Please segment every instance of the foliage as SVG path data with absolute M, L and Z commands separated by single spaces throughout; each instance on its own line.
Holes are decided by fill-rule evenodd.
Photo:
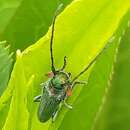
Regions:
M 47 1 L 41 1 L 39 0 L 34 2 L 33 0 L 27 1 L 22 0 L 10 2 L 6 0 L 0 2 L 3 3 L 2 7 L 13 7 L 12 14 L 7 8 L 7 12 L 1 13 L 1 16 L 8 15 L 8 18 L 4 18 L 0 25 L 4 27 L 1 30 L 1 39 L 7 39 L 11 44 L 14 50 L 18 48 L 25 49 L 22 53 L 19 49 L 16 55 L 17 56 L 8 86 L 4 92 L 0 99 L 0 113 L 4 112 L 3 116 L 0 116 L 0 130 L 64 130 L 66 129 L 71 130 L 91 130 L 100 129 L 104 130 L 111 129 L 118 130 L 121 128 L 114 122 L 118 121 L 119 125 L 123 117 L 127 122 L 128 126 L 129 119 L 122 114 L 116 121 L 113 117 L 113 125 L 109 124 L 110 119 L 110 115 L 114 117 L 113 113 L 117 113 L 115 108 L 118 107 L 120 113 L 119 102 L 113 109 L 113 102 L 115 102 L 115 95 L 118 86 L 121 86 L 117 94 L 117 100 L 122 99 L 129 99 L 128 87 L 129 78 L 125 78 L 125 74 L 130 75 L 126 70 L 130 67 L 126 64 L 129 59 L 128 55 L 129 45 L 128 48 L 122 43 L 127 42 L 129 33 L 128 22 L 130 13 L 128 12 L 130 1 L 126 0 L 99 0 L 98 2 L 95 0 L 82 0 L 74 1 L 69 4 L 70 0 L 64 0 L 66 8 L 61 13 L 58 17 L 56 22 L 54 42 L 54 47 L 55 63 L 58 69 L 63 63 L 63 58 L 66 54 L 68 58 L 66 71 L 71 72 L 73 77 L 80 72 L 83 68 L 89 64 L 109 41 L 110 46 L 103 53 L 96 62 L 79 80 L 83 80 L 88 81 L 88 85 L 84 86 L 78 86 L 74 89 L 72 97 L 67 101 L 73 105 L 73 110 L 69 110 L 63 107 L 62 108 L 55 122 L 53 124 L 51 120 L 43 124 L 38 121 L 37 116 L 37 110 L 38 104 L 33 102 L 33 97 L 41 92 L 40 83 L 45 81 L 48 79 L 43 75 L 50 71 L 49 45 L 51 26 L 48 31 L 48 28 L 58 1 L 55 1 L 51 3 Z M 125 80 L 126 89 L 122 86 Z M 125 109 L 126 115 L 129 104 Z M 40 40 L 37 41 L 38 38 L 44 35 Z M 122 78 L 118 77 L 122 72 Z M 30 46 L 33 42 L 38 41 L 36 43 Z M 22 23 L 20 19 L 24 19 Z M 45 3 L 49 6 L 48 9 Z M 123 100 L 122 103 L 127 100 Z M 15 27 L 14 30 L 11 28 Z
M 2 41 L 1 43 L 0 41 L 0 97 L 7 86 L 11 70 L 12 62 L 12 54 L 10 54 L 10 46 L 7 45 L 6 41 Z
M 130 99 L 129 92 L 129 80 L 130 74 L 129 70 L 130 64 L 129 60 L 130 38 L 129 39 L 130 31 L 130 27 L 129 27 L 123 32 L 123 36 L 121 39 L 121 43 L 118 50 L 117 60 L 116 60 L 114 72 L 112 82 L 111 80 L 111 85 L 110 92 L 107 96 L 107 101 L 104 105 L 104 108 L 100 117 L 96 124 L 95 129 L 97 130 L 97 128 L 101 130 L 110 130 L 108 129 L 114 130 L 118 129 L 119 130 L 126 130 L 130 129 L 129 123 L 128 123 L 130 118 L 129 117 L 129 109 L 128 111 L 129 105 L 129 97 Z M 107 122 L 105 121 L 106 119 L 107 121 Z
M 0 41 L 0 98 L 2 94 L 6 88 L 7 87 L 10 76 L 11 71 L 12 67 L 12 60 L 13 62 L 12 56 L 12 52 L 10 55 L 10 47 L 7 43 L 6 41 L 2 41 L 1 43 Z M 4 120 L 1 120 L 1 119 L 7 115 L 7 113 L 9 105 L 7 105 L 7 106 L 4 110 L 3 108 L 1 112 L 0 110 L 1 115 L 0 113 L 0 118 L 1 122 L 0 120 L 0 129 L 1 127 L 4 122 Z
M 1 0 L 0 3 L 0 29 L 0 38 L 1 40 L 5 40 L 5 39 L 10 42 L 12 49 L 13 50 L 22 49 L 22 50 L 34 43 L 41 37 L 46 33 L 51 23 L 54 12 L 58 5 L 58 4 L 62 2 L 64 5 L 64 7 L 72 1 L 70 0 L 36 0 L 38 1 L 32 0 L 8 0 Z

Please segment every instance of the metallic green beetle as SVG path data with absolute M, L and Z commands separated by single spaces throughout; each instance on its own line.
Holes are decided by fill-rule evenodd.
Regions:
M 72 109 L 72 108 L 73 107 L 66 103 L 66 99 L 70 96 L 73 89 L 76 84 L 86 84 L 86 82 L 82 81 L 77 81 L 78 78 L 85 72 L 89 69 L 89 68 L 97 59 L 106 48 L 108 46 L 105 46 L 97 56 L 88 64 L 84 70 L 79 73 L 76 77 L 71 80 L 71 73 L 65 72 L 64 70 L 66 66 L 66 55 L 64 58 L 64 64 L 62 68 L 58 70 L 56 70 L 54 64 L 53 51 L 52 47 L 53 43 L 54 30 L 56 18 L 59 13 L 60 10 L 62 6 L 62 4 L 60 4 L 57 9 L 54 16 L 52 24 L 52 30 L 50 43 L 50 47 L 51 65 L 51 72 L 48 73 L 49 80 L 44 83 L 42 83 L 42 89 L 43 87 L 42 94 L 40 95 L 35 97 L 34 100 L 36 102 L 40 102 L 38 112 L 38 118 L 40 122 L 47 122 L 51 117 L 53 122 L 55 120 L 60 108 L 60 105 L 63 104 L 67 107 L 67 108 Z

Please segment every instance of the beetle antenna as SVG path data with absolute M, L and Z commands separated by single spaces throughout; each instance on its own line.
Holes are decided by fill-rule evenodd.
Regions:
M 85 72 L 90 68 L 93 64 L 100 56 L 108 47 L 109 47 L 110 43 L 109 41 L 108 44 L 106 44 L 103 48 L 102 50 L 101 48 L 101 50 L 97 55 L 85 68 L 85 69 L 82 70 L 77 76 L 73 78 L 72 83 L 76 80 Z
M 56 73 L 56 70 L 54 64 L 53 51 L 53 40 L 54 36 L 55 24 L 56 19 L 63 5 L 62 2 L 57 8 L 54 15 L 52 23 L 52 29 L 51 33 L 50 46 L 51 62 L 51 69 L 55 76 Z

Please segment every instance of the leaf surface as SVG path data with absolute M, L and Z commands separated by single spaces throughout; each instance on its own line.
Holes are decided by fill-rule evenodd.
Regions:
M 115 130 L 126 130 L 130 129 L 129 122 L 130 121 L 129 114 L 129 107 L 130 107 L 129 103 L 130 97 L 129 88 L 130 70 L 129 72 L 130 64 L 130 59 L 129 61 L 130 53 L 129 55 L 130 49 L 130 37 L 129 39 L 130 33 L 130 27 L 128 26 L 126 30 L 124 30 L 124 31 L 121 37 L 120 36 L 121 41 L 118 52 L 117 58 L 114 69 L 114 73 L 110 83 L 111 88 L 106 100 L 106 102 L 103 109 L 101 114 L 98 119 L 95 128 L 95 130 L 110 130 L 108 129 Z M 129 19 L 130 17 L 130 11 L 129 13 Z M 129 25 L 129 23 L 127 24 Z
M 114 0 L 116 1 L 108 0 L 99 0 L 97 3 L 96 0 L 79 0 L 71 3 L 59 16 L 56 22 L 56 27 L 54 41 L 54 48 L 55 64 L 57 68 L 61 67 L 63 63 L 63 57 L 66 55 L 68 59 L 66 71 L 71 72 L 73 77 L 81 71 L 84 67 L 88 65 L 107 43 L 119 26 L 120 21 L 126 13 L 129 7 L 130 1 L 126 0 Z M 30 99 L 27 99 L 27 104 L 24 100 L 28 94 L 32 93 L 26 85 L 33 74 L 35 76 L 34 83 L 36 94 L 40 94 L 41 90 L 39 83 L 47 81 L 47 78 L 43 75 L 50 71 L 50 62 L 49 47 L 50 35 L 51 27 L 47 34 L 38 41 L 33 45 L 26 49 L 22 54 L 21 60 L 22 64 L 17 61 L 16 62 L 8 88 L 14 89 L 13 93 L 13 97 L 11 101 L 10 111 L 9 111 L 4 129 L 5 130 L 11 130 L 9 129 L 18 130 L 23 130 L 21 126 L 23 122 L 15 123 L 20 116 L 20 120 L 24 120 L 23 126 L 25 130 L 29 128 L 25 125 L 29 125 L 28 122 L 29 116 L 32 110 L 32 105 L 26 105 L 28 104 L 32 104 Z M 32 130 L 36 130 L 60 129 L 66 129 L 62 123 L 66 122 L 67 118 L 70 118 L 71 112 L 67 113 L 68 110 L 63 108 L 60 113 L 56 121 L 52 126 L 51 120 L 44 124 L 39 122 L 37 118 L 37 111 L 33 112 L 31 116 L 32 120 L 31 125 Z M 81 99 L 87 96 L 82 89 L 88 91 L 87 88 L 78 87 L 74 90 L 72 98 L 68 100 L 77 107 L 72 113 L 74 113 L 78 109 L 78 103 L 84 103 L 80 99 L 75 102 L 75 101 L 80 94 Z M 99 99 L 95 100 L 93 98 L 92 102 L 94 106 L 98 106 L 102 98 L 101 97 L 105 86 L 99 89 L 96 85 L 95 88 L 98 90 L 95 96 L 93 88 L 88 87 L 89 91 L 92 91 L 87 95 L 99 97 Z M 107 65 L 109 62 L 112 63 L 112 58 L 114 54 L 114 47 L 110 49 L 111 54 L 107 57 L 111 61 L 103 60 L 103 64 Z M 102 79 L 104 79 L 104 83 L 100 83 L 104 85 L 108 75 L 108 71 L 110 71 L 110 66 L 107 66 L 102 73 L 103 75 L 106 71 L 106 77 Z M 93 109 L 96 111 L 97 107 L 93 108 L 93 106 L 88 107 L 92 116 L 89 116 L 87 120 L 91 121 L 94 113 L 92 111 Z M 18 111 L 15 113 L 15 117 L 12 125 L 10 119 L 14 112 L 15 106 L 15 105 Z M 86 73 L 79 79 L 86 80 L 91 71 L 89 71 Z M 90 125 L 86 124 L 83 128 L 90 128 Z M 23 111 L 18 103 L 18 102 L 22 104 Z M 71 128 L 74 128 L 75 123 L 73 122 Z M 18 99 L 16 95 L 20 94 L 21 90 L 21 94 Z M 92 84 L 97 81 L 91 80 L 94 81 L 89 83 Z M 21 76 L 18 76 L 19 72 L 21 72 Z M 90 100 L 87 98 L 89 105 Z M 20 85 L 17 84 L 20 83 Z

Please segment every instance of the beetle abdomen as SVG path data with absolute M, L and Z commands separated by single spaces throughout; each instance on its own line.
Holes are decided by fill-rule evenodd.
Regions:
M 57 98 L 53 96 L 50 96 L 47 91 L 44 91 L 42 98 L 41 96 L 41 101 L 39 106 L 38 117 L 41 122 L 45 122 L 49 120 L 57 110 L 59 106 L 60 102 L 61 101 L 57 100 Z

